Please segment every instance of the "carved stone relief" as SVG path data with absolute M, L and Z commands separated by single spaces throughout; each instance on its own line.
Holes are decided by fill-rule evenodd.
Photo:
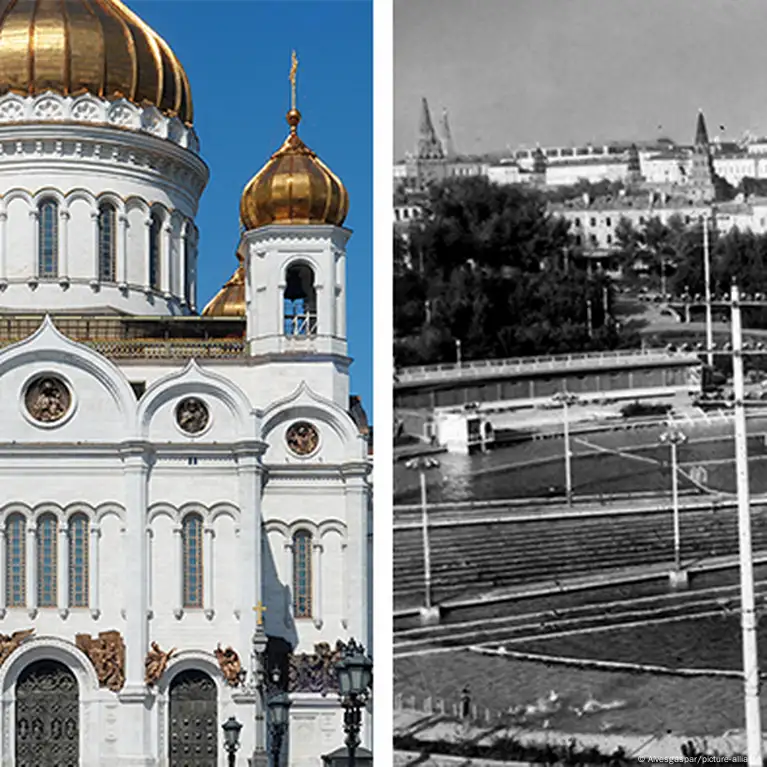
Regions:
M 200 399 L 193 397 L 188 397 L 181 401 L 176 410 L 176 419 L 179 426 L 182 430 L 190 434 L 197 434 L 203 431 L 209 423 L 209 412 L 205 403 Z
M 147 654 L 145 661 L 145 681 L 147 685 L 152 686 L 161 678 L 167 667 L 169 660 L 176 651 L 175 647 L 167 652 L 163 652 L 154 640 L 151 644 L 151 648 Z
M 44 375 L 33 380 L 28 386 L 25 394 L 24 401 L 27 410 L 33 419 L 42 423 L 53 423 L 63 418 L 70 409 L 72 402 L 71 394 L 66 384 L 58 377 L 51 375 Z
M 313 654 L 304 653 L 300 654 L 292 654 L 289 659 L 289 691 L 294 692 L 316 692 L 325 694 L 338 692 L 338 681 L 335 668 L 336 663 L 342 658 L 344 643 L 338 640 L 332 649 L 329 643 L 323 642 L 315 645 Z
M 315 427 L 310 423 L 301 421 L 293 424 L 289 427 L 286 433 L 286 439 L 289 449 L 297 455 L 302 456 L 309 455 L 315 451 L 319 443 L 319 435 Z
M 84 652 L 92 662 L 101 686 L 116 692 L 123 688 L 125 680 L 125 645 L 119 631 L 113 630 L 99 633 L 98 637 L 94 639 L 90 634 L 76 634 L 75 641 L 76 646 Z
M 10 635 L 0 634 L 0 666 L 7 659 L 14 650 L 20 646 L 22 642 L 34 633 L 34 629 L 19 630 Z

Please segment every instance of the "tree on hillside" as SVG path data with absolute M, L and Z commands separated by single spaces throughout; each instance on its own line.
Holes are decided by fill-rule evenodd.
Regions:
M 544 197 L 534 190 L 511 186 L 495 186 L 482 177 L 447 181 L 432 188 L 426 215 L 395 248 L 395 354 L 399 365 L 454 360 L 459 340 L 464 359 L 560 352 L 620 345 L 622 339 L 611 315 L 613 285 L 603 275 L 590 276 L 581 253 L 569 231 L 569 222 L 548 214 Z

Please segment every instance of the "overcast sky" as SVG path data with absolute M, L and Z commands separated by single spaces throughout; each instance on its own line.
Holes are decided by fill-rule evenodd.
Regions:
M 679 141 L 692 141 L 697 110 L 703 108 L 712 137 L 723 124 L 727 138 L 739 138 L 746 129 L 767 134 L 767 0 L 394 0 L 395 159 L 415 146 L 421 97 L 426 95 L 437 126 L 443 107 L 447 107 L 457 151 L 468 154 L 523 145 L 566 145 L 590 141 L 652 139 L 666 134 Z

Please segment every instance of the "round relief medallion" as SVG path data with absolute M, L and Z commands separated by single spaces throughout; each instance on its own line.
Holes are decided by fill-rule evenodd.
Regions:
M 36 378 L 28 385 L 24 399 L 25 406 L 30 416 L 35 420 L 41 423 L 54 423 L 62 419 L 70 410 L 72 403 L 72 396 L 66 384 L 59 377 L 52 375 L 44 375 Z
M 319 442 L 319 435 L 316 428 L 310 423 L 306 422 L 296 422 L 289 427 L 286 433 L 286 441 L 291 451 L 297 455 L 304 456 L 308 455 L 315 451 Z
M 209 412 L 205 403 L 199 399 L 192 396 L 181 401 L 178 406 L 176 412 L 176 418 L 178 426 L 184 431 L 190 434 L 197 434 L 203 431 L 209 423 Z

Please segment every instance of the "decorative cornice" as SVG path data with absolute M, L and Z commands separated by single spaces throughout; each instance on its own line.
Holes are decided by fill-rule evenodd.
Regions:
M 110 101 L 99 99 L 89 94 L 74 97 L 61 95 L 50 91 L 37 95 L 22 96 L 9 93 L 0 98 L 0 124 L 41 123 L 68 123 L 106 125 L 148 134 L 171 142 L 195 154 L 199 154 L 199 140 L 193 128 L 186 125 L 176 117 L 166 117 L 155 106 L 139 107 L 126 100 Z

